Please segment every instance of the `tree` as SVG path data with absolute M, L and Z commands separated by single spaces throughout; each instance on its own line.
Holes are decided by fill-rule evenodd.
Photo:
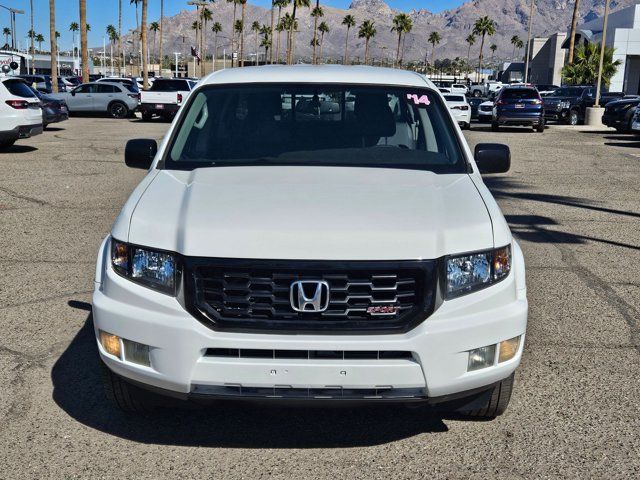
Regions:
M 147 18 L 148 0 L 142 0 L 141 27 L 142 56 L 143 76 L 143 89 L 148 89 L 149 85 L 148 52 L 148 29 Z
M 164 57 L 163 50 L 163 43 L 164 21 L 164 0 L 160 0 L 160 20 L 159 24 L 160 28 L 159 30 L 160 34 L 159 43 L 159 54 L 158 52 L 159 60 L 159 72 L 162 76 L 162 70 Z
M 227 0 L 228 3 L 233 3 L 233 15 L 232 26 L 233 30 L 232 33 L 231 43 L 232 55 L 235 50 L 235 38 L 236 28 L 235 30 L 236 23 L 237 5 L 239 4 L 240 0 Z M 233 65 L 233 54 L 232 56 L 232 67 Z
M 277 32 L 277 40 L 275 54 L 275 58 L 278 63 L 279 61 L 279 54 L 280 48 L 281 32 L 285 30 L 281 22 L 281 10 L 289 4 L 291 0 L 273 0 L 273 5 L 278 8 L 278 12 L 277 21 L 275 25 L 275 29 Z M 271 63 L 273 63 L 274 51 L 272 44 L 271 47 L 272 56 Z M 271 33 L 271 43 L 273 38 L 273 32 L 274 28 L 272 28 Z
M 520 54 L 520 50 L 524 47 L 524 43 L 523 40 L 519 39 L 516 45 L 518 52 L 518 57 Z
M 259 65 L 259 36 L 262 27 L 258 21 L 254 21 L 252 24 L 251 29 L 254 32 L 255 36 L 255 51 L 256 55 L 255 62 L 256 65 Z M 265 58 L 265 64 L 266 62 L 266 56 Z
M 239 31 L 240 37 L 240 51 L 239 56 L 240 66 L 244 66 L 244 28 L 243 28 Z M 241 25 L 244 27 L 246 11 L 246 6 L 247 0 L 239 0 L 241 4 Z
M 493 61 L 495 52 L 497 48 L 497 45 L 493 44 L 489 47 L 492 53 L 491 58 L 492 63 Z
M 470 64 L 470 51 L 471 47 L 475 44 L 476 39 L 475 35 L 471 34 L 466 37 L 465 42 L 468 43 L 468 48 L 467 63 Z
M 88 50 L 88 41 L 87 34 L 89 27 L 86 21 L 86 0 L 79 0 L 80 33 L 81 52 L 82 74 L 82 82 L 89 82 L 89 73 Z
M 106 32 L 110 42 L 111 52 L 111 72 L 113 72 L 113 47 L 115 43 L 118 38 L 118 34 L 115 26 L 110 24 L 106 28 Z
M 481 40 L 479 56 L 478 67 L 478 80 L 480 77 L 482 68 L 483 52 L 483 48 L 485 40 L 485 36 L 491 36 L 495 34 L 496 26 L 496 22 L 486 16 L 480 18 L 475 22 L 473 30 L 473 34 L 476 35 L 481 36 Z
M 345 44 L 343 61 L 343 65 L 348 65 L 348 50 L 349 30 L 356 25 L 355 17 L 349 14 L 344 17 L 342 21 L 342 25 L 345 25 L 347 29 L 345 40 Z
M 312 64 L 316 64 L 317 62 L 316 47 L 319 43 L 317 38 L 318 24 L 318 19 L 324 16 L 324 12 L 323 8 L 319 4 L 319 0 L 316 0 L 316 5 L 311 12 L 311 15 L 314 19 L 314 25 L 313 38 L 311 43 L 313 48 L 312 53 Z
M 118 36 L 118 48 L 117 46 L 118 54 L 118 75 L 122 77 L 122 66 L 124 63 L 124 52 L 122 48 L 122 42 L 121 38 L 122 34 L 122 0 L 118 0 L 118 28 L 117 32 Z
M 565 65 L 562 70 L 562 77 L 565 83 L 577 85 L 584 84 L 592 85 L 597 83 L 600 54 L 601 49 L 600 44 L 595 43 L 579 44 L 575 50 L 573 63 Z M 609 86 L 611 79 L 615 74 L 622 63 L 620 60 L 613 61 L 614 47 L 605 47 L 603 63 L 602 78 L 602 85 Z
M 222 30 L 222 26 L 219 21 L 212 24 L 211 30 L 214 34 L 214 51 L 212 57 L 213 65 L 212 70 L 215 71 L 215 63 L 217 55 L 217 51 L 218 35 Z
M 49 0 L 49 19 L 50 41 L 50 55 L 51 75 L 52 93 L 57 93 L 59 88 L 58 81 L 57 47 L 57 39 L 60 33 L 56 31 L 55 8 L 55 0 Z
M 30 0 L 30 29 L 29 33 L 30 43 L 30 52 L 33 59 L 33 54 L 35 53 L 34 48 L 34 40 L 36 36 L 34 28 L 34 17 L 33 4 L 33 0 Z M 35 61 L 32 61 L 32 74 L 35 74 Z
M 374 22 L 369 20 L 365 20 L 359 28 L 358 35 L 359 38 L 365 38 L 365 51 L 364 60 L 365 66 L 368 62 L 369 44 L 370 39 L 376 35 L 377 31 Z
M 195 31 L 195 41 L 196 39 L 195 45 L 199 44 L 198 43 L 199 35 L 200 24 L 197 20 L 192 22 L 191 28 Z
M 153 51 L 156 51 L 156 44 L 157 32 L 159 31 L 160 27 L 159 28 L 159 23 L 154 21 L 149 26 L 149 30 L 154 33 L 153 44 Z
M 512 58 L 515 58 L 515 54 L 516 48 L 520 39 L 518 35 L 513 35 L 515 36 L 512 36 L 510 41 L 513 46 L 513 51 Z
M 395 60 L 396 64 L 401 65 L 402 61 L 401 46 L 403 38 L 413 27 L 412 20 L 408 15 L 404 13 L 400 13 L 395 16 L 392 21 L 392 25 L 391 32 L 397 33 L 398 37 L 396 54 L 396 58 Z
M 135 33 L 133 36 L 133 51 L 137 53 L 140 50 L 136 46 L 135 39 L 141 40 L 140 22 L 139 24 L 138 5 L 143 0 L 130 0 L 130 6 L 131 4 L 135 5 L 135 14 L 136 26 Z M 138 62 L 138 69 L 140 65 L 140 62 Z
M 201 16 L 203 25 L 203 28 L 200 33 L 201 56 L 203 60 L 201 63 L 201 76 L 204 76 L 206 74 L 205 65 L 204 59 L 206 59 L 206 35 L 208 28 L 208 22 L 212 21 L 213 17 L 211 10 L 206 7 L 204 7 L 201 12 Z
M 275 58 L 278 63 L 280 62 L 280 49 L 281 37 L 281 33 L 288 31 L 287 22 L 285 18 L 286 14 L 276 25 L 276 31 L 278 36 L 276 46 Z
M 288 58 L 287 63 L 292 64 L 294 59 L 295 49 L 295 32 L 297 28 L 297 22 L 296 15 L 297 9 L 303 7 L 310 8 L 310 0 L 293 0 L 293 8 L 291 16 L 292 19 L 290 23 L 288 49 Z
M 260 32 L 262 36 L 262 41 L 260 42 L 260 46 L 265 48 L 265 63 L 269 54 L 269 50 L 272 45 L 271 34 L 271 30 L 270 26 L 266 25 L 262 25 Z
M 318 27 L 318 31 L 320 32 L 320 36 L 319 53 L 317 60 L 317 64 L 322 62 L 322 55 L 323 43 L 324 35 L 330 31 L 330 29 L 327 23 L 323 21 Z
M 571 27 L 570 32 L 569 42 L 568 63 L 572 64 L 574 60 L 575 42 L 575 36 L 577 27 L 577 23 L 579 11 L 579 4 L 580 0 L 574 0 L 574 7 L 572 17 Z
M 431 59 L 431 63 L 433 66 L 434 62 L 435 46 L 439 44 L 441 40 L 441 37 L 439 33 L 434 31 L 435 32 L 431 32 L 428 38 L 428 43 L 432 44 Z
M 3 30 L 3 34 L 5 37 L 5 42 L 8 46 L 9 36 L 12 36 L 12 33 L 10 28 L 8 27 L 4 27 Z

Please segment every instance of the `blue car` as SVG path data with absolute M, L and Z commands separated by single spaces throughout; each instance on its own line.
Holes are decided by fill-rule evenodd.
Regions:
M 497 131 L 501 125 L 507 125 L 530 126 L 537 132 L 543 132 L 545 123 L 544 118 L 544 106 L 541 98 L 536 88 L 529 86 L 505 86 L 500 91 L 495 101 L 495 105 L 492 120 L 492 130 Z

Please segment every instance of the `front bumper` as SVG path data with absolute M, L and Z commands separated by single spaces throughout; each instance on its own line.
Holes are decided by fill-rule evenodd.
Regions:
M 564 121 L 568 119 L 569 114 L 569 110 L 563 109 L 565 110 L 554 110 L 550 111 L 546 110 L 544 116 L 546 120 L 560 121 Z
M 356 398 L 376 400 L 428 399 L 484 389 L 509 376 L 519 364 L 523 348 L 528 308 L 523 279 L 514 271 L 502 282 L 468 296 L 445 302 L 426 320 L 411 331 L 401 334 L 373 335 L 263 334 L 213 331 L 187 313 L 176 299 L 133 283 L 114 273 L 108 260 L 108 239 L 101 248 L 93 300 L 93 316 L 96 335 L 101 330 L 150 347 L 150 368 L 112 356 L 97 342 L 101 358 L 112 371 L 126 379 L 182 397 L 232 397 L 245 396 L 293 398 Z M 328 359 L 310 356 L 306 358 L 220 356 L 210 354 L 214 351 L 246 351 L 385 352 L 394 351 L 411 352 L 409 358 L 350 358 Z M 469 350 L 503 341 L 521 335 L 518 352 L 511 360 L 476 371 L 467 371 Z M 514 243 L 514 267 L 523 268 L 520 249 Z

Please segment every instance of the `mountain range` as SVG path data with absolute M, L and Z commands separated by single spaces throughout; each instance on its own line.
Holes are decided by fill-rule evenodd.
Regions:
M 525 0 L 470 0 L 456 8 L 436 13 L 424 9 L 407 11 L 413 21 L 413 29 L 406 37 L 404 59 L 409 60 L 424 59 L 425 55 L 431 55 L 431 48 L 426 39 L 433 30 L 439 32 L 442 38 L 435 50 L 435 58 L 467 57 L 468 45 L 464 40 L 472 31 L 474 22 L 481 16 L 489 16 L 497 23 L 496 34 L 485 41 L 485 59 L 490 58 L 489 45 L 496 44 L 495 58 L 511 58 L 514 52 L 510 40 L 514 34 L 526 41 L 530 4 Z M 364 40 L 357 37 L 357 28 L 365 20 L 374 20 L 377 33 L 370 43 L 371 57 L 379 60 L 385 58 L 393 60 L 398 37 L 391 30 L 392 18 L 401 11 L 393 9 L 382 0 L 353 0 L 347 10 L 323 5 L 325 21 L 331 30 L 324 36 L 323 59 L 341 59 L 344 50 L 346 29 L 341 23 L 346 14 L 354 15 L 357 23 L 349 32 L 349 51 L 352 58 L 358 57 L 362 60 L 364 53 Z M 574 0 L 537 0 L 533 20 L 533 36 L 545 36 L 557 32 L 565 32 L 569 28 L 574 4 Z M 182 10 L 176 16 L 165 18 L 164 51 L 167 55 L 174 52 L 189 53 L 191 45 L 195 45 L 195 32 L 191 27 L 196 18 L 196 10 Z M 298 29 L 296 36 L 296 58 L 309 59 L 312 50 L 310 45 L 313 35 L 313 19 L 310 15 L 310 9 L 300 7 L 297 11 Z M 233 18 L 233 3 L 221 0 L 209 6 L 213 14 L 213 21 L 221 23 L 223 29 L 218 38 L 218 54 L 222 55 L 223 47 L 229 52 L 229 40 Z M 262 24 L 270 25 L 270 10 L 247 3 L 245 25 L 245 50 L 247 57 L 256 51 L 256 35 L 249 28 L 255 20 Z M 581 0 L 579 24 L 604 14 L 604 0 Z M 612 11 L 634 4 L 635 0 L 615 0 L 610 3 Z M 206 53 L 211 54 L 214 42 L 209 22 L 207 29 Z M 157 44 L 152 31 L 149 38 L 151 51 L 156 52 Z M 477 58 L 480 40 L 471 49 L 471 58 Z M 286 33 L 282 33 L 280 51 L 283 59 Z M 290 6 L 282 11 L 282 15 L 291 10 Z M 240 5 L 236 16 L 240 19 Z

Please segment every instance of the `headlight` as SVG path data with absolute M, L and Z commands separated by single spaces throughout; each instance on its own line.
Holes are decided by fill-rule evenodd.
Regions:
M 570 101 L 562 101 L 557 105 L 559 105 L 559 109 L 566 109 L 570 108 L 571 104 Z
M 168 252 L 162 252 L 132 245 L 112 239 L 111 244 L 111 258 L 114 271 L 132 281 L 167 294 L 175 295 L 180 270 L 177 264 L 175 254 Z
M 498 249 L 446 258 L 446 287 L 445 298 L 450 299 L 479 290 L 500 281 L 509 274 L 511 265 L 511 250 L 509 245 Z

